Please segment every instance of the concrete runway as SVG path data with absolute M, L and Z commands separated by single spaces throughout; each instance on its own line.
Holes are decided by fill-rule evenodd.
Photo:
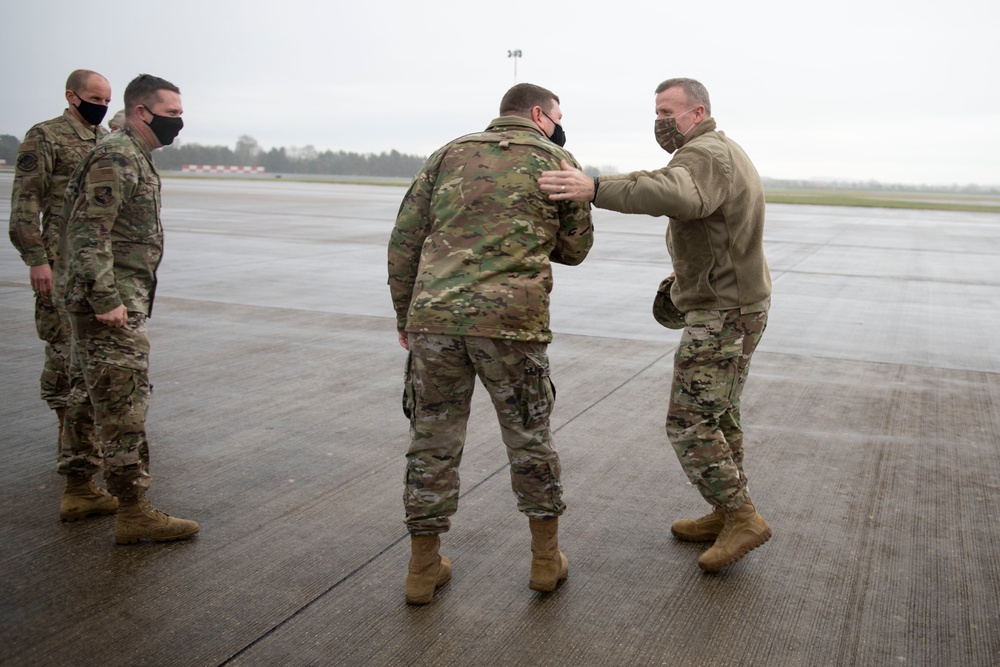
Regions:
M 559 399 L 553 419 L 568 505 L 559 536 L 570 561 L 570 578 L 550 596 L 528 590 L 529 528 L 515 508 L 498 428 L 483 390 L 477 391 L 462 469 L 464 496 L 442 549 L 454 562 L 453 580 L 424 608 L 404 605 L 402 586 L 409 549 L 401 510 L 407 423 L 399 408 L 404 352 L 397 345 L 385 274 L 385 247 L 403 188 L 260 180 L 164 180 L 166 248 L 151 329 L 154 394 L 149 420 L 156 506 L 202 524 L 198 537 L 177 543 L 116 546 L 110 517 L 62 525 L 57 516 L 62 479 L 54 472 L 56 420 L 36 395 L 43 348 L 35 336 L 27 271 L 8 242 L 0 245 L 0 439 L 9 464 L 0 474 L 0 664 L 7 665 L 969 665 L 1000 665 L 1000 532 L 997 527 L 1000 486 L 1000 215 L 770 205 L 765 244 L 775 286 L 771 316 L 743 398 L 752 496 L 775 533 L 771 541 L 722 573 L 706 576 L 695 565 L 702 546 L 672 540 L 669 522 L 706 509 L 687 484 L 662 431 L 672 357 L 679 334 L 659 327 L 648 313 L 656 285 L 671 270 L 663 243 L 664 220 L 596 211 L 597 243 L 583 266 L 556 267 L 551 358 Z M 0 216 L 8 220 L 12 174 L 0 171 Z

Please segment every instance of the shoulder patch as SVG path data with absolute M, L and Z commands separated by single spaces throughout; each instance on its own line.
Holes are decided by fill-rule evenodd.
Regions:
M 115 202 L 115 198 L 112 187 L 106 186 L 95 186 L 93 189 L 93 200 L 98 206 L 105 207 L 111 207 Z
M 25 152 L 18 155 L 16 166 L 21 172 L 30 172 L 35 170 L 39 164 L 36 155 L 32 152 Z

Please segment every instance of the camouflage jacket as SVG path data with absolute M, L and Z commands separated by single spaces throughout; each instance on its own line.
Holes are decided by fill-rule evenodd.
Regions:
M 64 214 L 66 222 L 60 234 L 61 253 L 66 258 L 59 277 L 65 284 L 66 307 L 69 311 L 105 313 L 125 304 L 128 311 L 149 315 L 151 310 L 156 284 L 156 271 L 162 256 L 163 232 L 160 216 L 160 178 L 144 141 L 127 126 L 103 141 L 80 163 L 67 189 Z
M 551 202 L 535 182 L 541 171 L 559 169 L 561 159 L 577 165 L 571 154 L 545 138 L 532 121 L 507 115 L 493 120 L 484 132 L 463 136 L 440 149 L 429 158 L 415 178 L 400 207 L 388 248 L 388 281 L 400 331 L 477 336 L 550 343 L 549 294 L 552 288 L 551 261 L 575 266 L 584 260 L 594 240 L 589 203 Z
M 651 172 L 643 171 L 601 178 L 595 202 L 596 206 L 621 212 L 669 216 L 666 239 L 676 278 L 670 293 L 672 301 L 681 312 L 740 308 L 744 313 L 767 309 L 771 292 L 771 281 L 763 247 L 765 212 L 764 191 L 756 169 L 740 146 L 718 130 L 714 118 L 708 117 L 694 128 L 666 167 Z
M 62 116 L 36 124 L 27 133 L 19 148 L 12 191 L 9 233 L 11 241 L 27 266 L 35 266 L 55 262 L 64 192 L 75 167 L 107 132 L 101 125 L 91 130 L 66 110 Z

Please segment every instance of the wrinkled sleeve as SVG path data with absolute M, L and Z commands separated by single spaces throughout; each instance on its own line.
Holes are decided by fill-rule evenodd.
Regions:
M 729 186 L 729 175 L 711 156 L 700 151 L 691 151 L 685 155 L 674 159 L 667 167 L 654 171 L 637 171 L 629 174 L 601 177 L 595 204 L 599 207 L 620 212 L 664 216 L 679 220 L 697 220 L 709 216 L 721 203 Z
M 53 146 L 41 130 L 34 128 L 29 131 L 20 145 L 16 162 L 11 201 L 11 214 L 9 226 L 10 240 L 27 266 L 38 266 L 49 262 L 41 232 L 40 220 L 44 198 L 50 187 L 55 160 Z
M 66 234 L 75 282 L 83 286 L 86 298 L 95 313 L 107 313 L 123 304 L 115 284 L 112 234 L 116 220 L 123 205 L 133 194 L 138 180 L 137 168 L 125 156 L 114 154 L 106 154 L 95 159 L 80 176 L 81 180 L 78 194 L 67 224 Z
M 583 262 L 593 245 L 594 235 L 590 204 L 578 202 L 560 202 L 558 208 L 560 225 L 554 248 L 550 255 L 550 261 L 567 265 L 577 265 Z M 568 162 L 577 169 L 582 169 L 578 162 L 571 156 L 567 154 Z
M 586 258 L 593 244 L 594 234 L 589 203 L 571 202 L 564 202 L 559 205 L 560 228 L 554 249 L 550 256 L 551 261 L 567 265 L 578 265 Z
M 397 320 L 397 328 L 400 332 L 405 329 L 408 310 L 419 265 L 422 246 L 431 229 L 431 202 L 438 171 L 446 150 L 442 149 L 429 158 L 414 179 L 401 204 L 388 246 L 388 282 Z

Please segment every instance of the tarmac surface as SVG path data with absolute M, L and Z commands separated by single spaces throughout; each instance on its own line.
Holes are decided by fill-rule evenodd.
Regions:
M 115 546 L 112 517 L 60 524 L 55 417 L 37 397 L 43 345 L 35 336 L 28 272 L 9 243 L 0 244 L 0 438 L 8 462 L 0 473 L 0 665 L 1000 665 L 1000 457 L 1000 216 L 989 214 L 769 205 L 765 241 L 775 289 L 769 327 L 755 356 L 743 402 L 751 494 L 775 533 L 769 542 L 720 574 L 702 574 L 695 562 L 704 546 L 678 542 L 668 532 L 674 518 L 699 516 L 707 508 L 683 475 L 663 431 L 672 357 L 680 333 L 660 328 L 649 313 L 655 288 L 671 268 L 662 239 L 666 220 L 594 211 L 598 237 L 589 259 L 578 267 L 556 267 L 551 358 L 559 398 L 552 422 L 563 466 L 566 510 L 559 539 L 570 562 L 570 577 L 551 595 L 528 590 L 528 521 L 516 511 L 495 416 L 481 387 L 476 395 L 464 459 L 462 502 L 442 548 L 454 563 L 453 579 L 424 608 L 405 605 L 402 586 L 409 552 L 402 510 L 403 457 L 409 436 L 400 405 L 404 352 L 397 344 L 385 269 L 385 246 L 404 188 L 321 183 L 167 178 L 163 193 L 166 249 L 151 321 L 153 401 L 149 417 L 155 506 L 202 525 L 198 536 L 182 542 Z M 0 216 L 8 220 L 12 173 L 0 171 Z

